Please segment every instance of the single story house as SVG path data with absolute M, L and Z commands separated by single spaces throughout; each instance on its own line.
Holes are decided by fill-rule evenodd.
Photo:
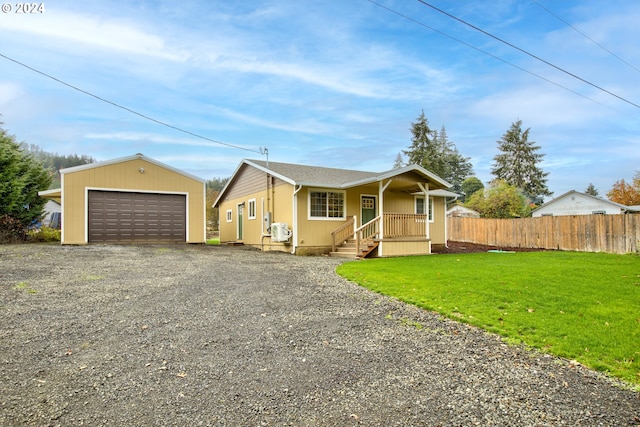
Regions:
M 61 170 L 61 188 L 39 192 L 39 196 L 59 201 L 61 205 L 61 244 L 112 243 L 164 243 L 169 242 L 204 243 L 206 238 L 205 221 L 205 181 L 196 177 L 140 154 L 131 156 L 73 167 Z
M 532 217 L 551 216 L 578 215 L 607 214 L 622 214 L 632 212 L 640 212 L 640 209 L 616 203 L 602 198 L 571 190 L 561 195 L 533 210 Z
M 296 254 L 331 254 L 351 257 L 429 254 L 435 245 L 446 246 L 446 198 L 457 196 L 446 190 L 450 184 L 422 167 L 413 165 L 384 172 L 369 172 L 245 159 L 240 163 L 214 204 L 220 211 L 220 243 L 234 243 L 248 245 L 267 251 L 284 251 Z

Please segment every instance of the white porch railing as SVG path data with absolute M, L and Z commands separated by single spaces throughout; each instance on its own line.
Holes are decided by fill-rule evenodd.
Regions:
M 371 240 L 379 236 L 380 220 L 380 216 L 374 218 L 365 224 L 355 230 L 356 249 L 356 253 L 359 254 L 360 252 L 360 243 L 363 241 Z
M 360 227 L 355 227 L 357 218 L 354 216 L 350 218 L 342 225 L 331 233 L 332 237 L 332 251 L 349 239 L 354 239 L 356 242 L 356 253 L 359 253 L 361 242 L 369 240 L 384 238 L 384 239 L 395 238 L 427 238 L 427 233 L 428 219 L 426 214 L 408 214 L 386 213 L 381 216 L 378 216 Z M 383 221 L 384 231 L 384 235 L 380 237 L 380 229 L 381 221 Z
M 384 234 L 383 238 L 385 238 L 427 237 L 427 228 L 428 222 L 427 215 L 423 214 L 407 214 L 388 213 L 383 214 L 384 228 Z

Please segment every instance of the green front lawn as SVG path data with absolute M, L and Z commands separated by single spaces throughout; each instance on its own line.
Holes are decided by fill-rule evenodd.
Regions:
M 640 256 L 568 252 L 522 252 L 518 253 L 481 253 L 457 255 L 438 255 L 368 260 L 341 264 L 337 271 L 342 276 L 372 290 L 442 314 L 451 318 L 478 326 L 506 337 L 508 341 L 524 343 L 552 354 L 577 361 L 596 370 L 606 372 L 640 387 Z

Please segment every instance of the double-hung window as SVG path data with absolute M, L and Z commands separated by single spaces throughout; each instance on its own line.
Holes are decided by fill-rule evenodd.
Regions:
M 415 214 L 425 214 L 425 201 L 425 197 L 416 196 L 415 199 Z M 429 222 L 433 222 L 433 214 L 434 198 L 429 196 L 428 211 L 428 218 Z
M 345 219 L 345 191 L 333 191 L 311 190 L 309 192 L 309 219 L 321 219 L 340 220 Z
M 256 219 L 256 199 L 252 199 L 248 200 L 248 219 L 251 220 Z

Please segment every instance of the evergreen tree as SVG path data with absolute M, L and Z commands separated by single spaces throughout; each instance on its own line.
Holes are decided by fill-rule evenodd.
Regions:
M 480 179 L 474 176 L 467 178 L 462 182 L 461 189 L 462 196 L 460 199 L 463 203 L 468 200 L 469 200 L 472 195 L 478 191 L 484 189 L 484 185 Z
M 221 191 L 228 182 L 230 178 L 214 178 L 206 181 L 206 219 L 209 227 L 210 227 L 214 230 L 218 230 L 219 226 L 218 222 L 219 216 L 219 208 L 214 208 L 213 206 Z
M 412 143 L 408 150 L 401 151 L 407 158 L 407 163 L 419 165 L 436 174 L 442 177 L 443 167 L 442 162 L 438 162 L 437 149 L 434 139 L 435 135 L 433 130 L 429 126 L 428 120 L 425 115 L 423 110 L 415 123 L 411 123 L 411 130 L 412 137 L 411 139 Z
M 445 127 L 443 125 L 440 132 L 436 137 L 436 142 L 440 152 L 444 153 L 445 167 L 445 174 L 440 176 L 453 185 L 450 190 L 457 193 L 462 192 L 462 183 L 467 177 L 473 174 L 473 168 L 470 162 L 470 158 L 462 156 L 453 142 L 449 141 L 448 138 Z
M 586 194 L 596 197 L 600 194 L 599 193 L 598 190 L 594 187 L 593 183 L 589 183 L 588 187 L 586 188 L 585 193 Z
M 20 144 L 16 143 L 15 138 L 7 133 L 4 129 L 0 128 L 0 217 L 4 219 L 3 224 L 14 223 L 24 229 L 42 217 L 44 204 L 46 200 L 38 196 L 38 191 L 47 190 L 51 181 L 51 173 L 31 155 L 20 148 Z
M 31 154 L 34 158 L 42 163 L 44 167 L 52 171 L 52 181 L 49 188 L 59 188 L 61 185 L 60 180 L 61 180 L 59 171 L 62 169 L 85 164 L 94 163 L 95 159 L 89 156 L 85 155 L 78 156 L 77 154 L 67 155 L 61 155 L 57 153 L 53 153 L 47 152 L 37 145 L 33 144 L 27 144 L 23 143 L 19 145 L 25 152 Z
M 404 165 L 403 158 L 401 153 L 398 153 L 398 154 L 395 161 L 394 160 L 393 169 L 399 169 L 403 167 Z
M 540 146 L 535 145 L 534 141 L 528 141 L 530 128 L 522 131 L 522 120 L 512 123 L 510 128 L 497 143 L 501 153 L 495 156 L 491 172 L 497 180 L 501 180 L 519 189 L 532 201 L 542 196 L 548 196 L 552 194 L 546 185 L 548 173 L 543 172 L 538 166 L 544 155 L 539 153 Z
M 462 181 L 468 176 L 473 173 L 473 168 L 468 158 L 461 155 L 456 148 L 454 143 L 449 140 L 444 125 L 439 133 L 431 129 L 423 110 L 415 123 L 411 123 L 412 144 L 407 149 L 401 152 L 408 157 L 407 164 L 416 164 L 421 166 L 452 184 L 451 190 L 455 192 L 461 192 Z

